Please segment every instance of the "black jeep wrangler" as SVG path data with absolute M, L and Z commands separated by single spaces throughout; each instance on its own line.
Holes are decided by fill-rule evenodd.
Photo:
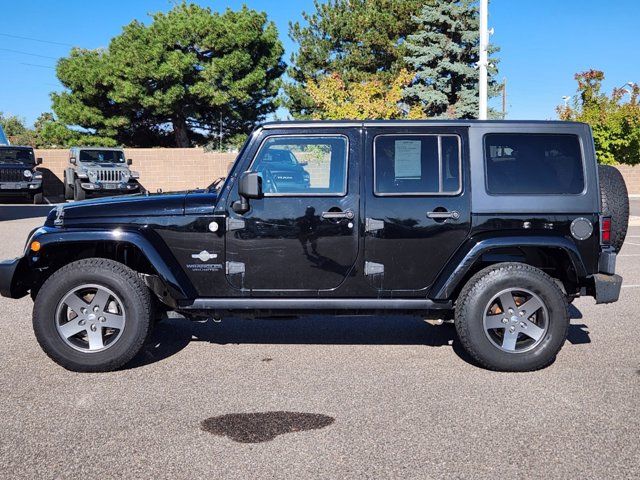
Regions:
M 34 204 L 40 204 L 44 203 L 43 191 L 43 178 L 42 173 L 35 168 L 43 162 L 41 158 L 35 158 L 33 147 L 21 146 L 0 145 L 0 196 L 5 197 L 25 197 Z
M 539 369 L 552 362 L 565 340 L 569 324 L 568 303 L 577 296 L 589 295 L 599 304 L 617 301 L 623 279 L 615 273 L 616 254 L 624 240 L 628 216 L 626 186 L 615 168 L 598 168 L 590 128 L 585 124 L 554 122 L 470 121 L 346 122 L 269 123 L 255 130 L 242 149 L 227 179 L 204 190 L 178 194 L 138 195 L 61 205 L 50 213 L 44 226 L 29 234 L 23 257 L 0 264 L 0 293 L 16 299 L 30 293 L 35 301 L 33 323 L 36 337 L 47 354 L 64 367 L 78 371 L 109 371 L 124 365 L 140 351 L 153 324 L 164 310 L 173 310 L 194 318 L 218 317 L 227 314 L 253 316 L 320 313 L 361 314 L 409 314 L 454 321 L 461 342 L 478 364 L 495 370 L 520 371 Z M 303 160 L 310 180 L 292 181 L 272 172 L 275 157 Z

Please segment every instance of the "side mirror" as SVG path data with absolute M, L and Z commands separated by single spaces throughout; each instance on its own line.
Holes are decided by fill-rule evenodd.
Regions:
M 41 165 L 43 163 L 43 159 L 41 158 L 36 158 L 36 165 Z
M 133 163 L 132 159 L 127 159 L 127 165 L 131 166 Z
M 262 177 L 256 172 L 245 172 L 240 175 L 238 190 L 240 196 L 240 200 L 235 201 L 232 206 L 233 210 L 237 213 L 242 214 L 248 212 L 250 208 L 248 199 L 258 199 L 263 197 L 262 186 Z
M 75 165 L 76 165 L 76 158 L 72 157 L 70 159 L 70 164 Z
M 308 162 L 304 161 L 302 162 L 298 162 L 298 165 L 302 167 L 308 166 Z
M 247 199 L 259 199 L 263 197 L 262 184 L 262 178 L 258 172 L 244 172 L 241 176 L 239 182 L 239 194 L 243 197 Z

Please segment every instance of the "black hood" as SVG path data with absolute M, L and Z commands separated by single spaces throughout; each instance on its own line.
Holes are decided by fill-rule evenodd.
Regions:
M 216 192 L 208 193 L 203 191 L 193 192 L 178 192 L 155 194 L 143 194 L 129 195 L 88 200 L 61 205 L 50 213 L 47 223 L 60 216 L 59 211 L 62 210 L 65 223 L 74 219 L 79 219 L 137 217 L 151 217 L 183 215 L 187 213 L 198 213 L 205 214 L 213 211 L 217 197 Z

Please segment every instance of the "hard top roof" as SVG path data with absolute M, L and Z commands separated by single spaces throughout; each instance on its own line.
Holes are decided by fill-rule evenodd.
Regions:
M 22 149 L 27 150 L 25 149 L 33 150 L 33 147 L 29 146 L 17 145 L 8 145 L 0 144 L 0 149 Z
M 70 148 L 70 150 L 94 150 L 115 151 L 123 151 L 124 149 L 125 148 L 117 147 L 111 147 L 91 146 L 75 146 Z
M 307 127 L 313 128 L 332 127 L 361 127 L 424 126 L 453 126 L 476 127 L 505 125 L 521 126 L 528 125 L 537 126 L 548 125 L 585 125 L 584 123 L 553 120 L 467 120 L 432 119 L 428 120 L 333 120 L 329 121 L 325 120 L 304 120 L 282 121 L 267 122 L 259 126 L 265 129 L 281 129 Z

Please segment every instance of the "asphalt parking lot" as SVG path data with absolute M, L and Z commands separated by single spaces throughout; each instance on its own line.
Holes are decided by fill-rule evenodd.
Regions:
M 417 318 L 393 317 L 344 318 L 316 317 L 308 319 L 251 321 L 226 318 L 220 323 L 192 323 L 179 317 L 161 323 L 145 350 L 127 369 L 107 374 L 75 374 L 62 369 L 49 360 L 37 345 L 30 324 L 32 301 L 0 299 L 0 478 L 363 478 L 640 478 L 640 362 L 638 345 L 640 309 L 640 227 L 632 227 L 617 268 L 626 281 L 619 303 L 597 306 L 592 299 L 577 299 L 568 340 L 554 364 L 540 372 L 517 374 L 489 372 L 472 365 L 460 347 L 452 325 L 434 327 Z M 43 221 L 38 217 L 0 221 L 0 259 L 19 255 L 29 230 Z

